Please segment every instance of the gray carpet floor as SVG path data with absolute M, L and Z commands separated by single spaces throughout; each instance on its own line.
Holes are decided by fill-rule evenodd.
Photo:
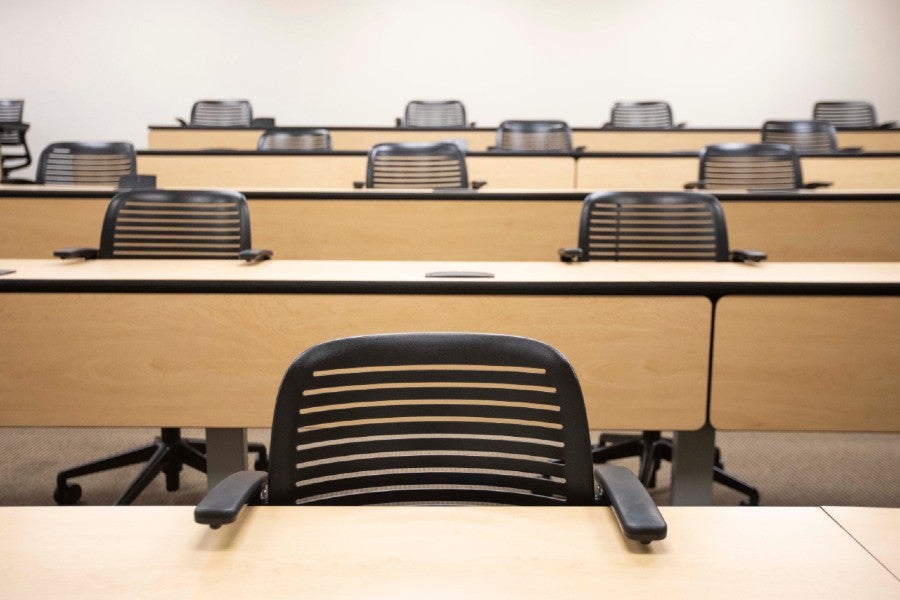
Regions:
M 727 470 L 759 488 L 763 505 L 776 506 L 843 505 L 900 507 L 900 434 L 842 434 L 718 432 L 717 439 Z M 0 428 L 0 506 L 51 505 L 57 471 L 148 442 L 159 431 L 154 429 L 44 428 Z M 163 477 L 158 477 L 134 504 L 152 505 L 195 505 L 205 491 L 205 476 L 186 467 L 182 474 L 182 487 L 176 492 L 166 492 Z M 140 468 L 136 466 L 84 477 L 76 481 L 84 488 L 80 505 L 112 505 Z M 657 487 L 652 492 L 658 503 L 667 505 L 669 498 L 669 468 L 666 464 L 661 471 Z M 737 505 L 741 495 L 716 485 L 713 498 L 716 505 Z M 269 430 L 255 429 L 249 431 L 249 440 L 268 444 Z M 637 460 L 624 460 L 619 463 L 636 469 Z M 184 430 L 186 435 L 201 436 L 203 430 Z

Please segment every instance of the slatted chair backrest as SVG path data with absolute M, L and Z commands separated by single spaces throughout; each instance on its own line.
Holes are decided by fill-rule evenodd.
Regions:
M 508 120 L 501 123 L 497 131 L 497 149 L 503 151 L 560 152 L 570 153 L 573 149 L 571 129 L 566 122 L 555 120 Z
M 764 143 L 756 144 L 731 143 L 705 146 L 701 151 L 699 157 L 699 187 L 706 189 L 723 189 L 728 188 L 774 190 L 798 189 L 803 185 L 802 173 L 798 154 L 792 147 L 785 144 Z
M 257 150 L 284 150 L 307 151 L 332 151 L 332 143 L 330 133 L 327 129 L 319 128 L 280 128 L 267 130 L 260 136 L 257 146 Z
M 0 122 L 5 123 L 22 123 L 23 115 L 24 101 L 20 100 L 0 99 Z M 24 132 L 21 130 L 10 130 L 8 131 L 0 131 L 0 145 L 22 145 L 24 142 Z
M 457 100 L 432 101 L 418 100 L 413 100 L 406 105 L 403 123 L 405 127 L 439 128 L 458 128 L 467 126 L 466 113 L 463 103 Z
M 136 190 L 119 193 L 112 199 L 105 215 L 100 242 L 100 258 L 237 259 L 240 251 L 251 247 L 249 212 L 245 197 L 240 193 L 224 190 L 209 191 L 197 190 Z
M 837 149 L 837 137 L 835 127 L 827 121 L 805 120 L 792 120 L 788 121 L 776 120 L 771 120 L 764 123 L 761 132 L 761 139 L 763 143 L 775 143 L 786 144 L 792 147 L 800 154 L 820 154 L 835 153 Z
M 857 128 L 861 129 L 876 128 L 878 125 L 874 106 L 870 102 L 860 101 L 820 101 L 815 103 L 813 111 L 813 119 L 829 122 L 839 129 L 852 129 Z
M 671 106 L 666 101 L 638 101 L 636 102 L 616 102 L 612 108 L 609 127 L 614 128 L 666 129 L 674 128 Z
M 722 209 L 718 199 L 709 195 L 692 192 L 597 192 L 588 196 L 583 203 L 579 229 L 579 246 L 582 251 L 582 260 L 672 260 L 727 261 L 729 252 L 727 230 Z
M 246 100 L 202 100 L 194 103 L 191 112 L 190 125 L 200 127 L 245 127 L 250 126 L 253 118 L 251 103 Z
M 39 159 L 36 176 L 37 183 L 50 184 L 117 185 L 122 176 L 136 174 L 136 157 L 133 145 L 126 142 L 59 142 L 48 145 L 42 152 Z
M 360 505 L 393 503 L 436 504 L 586 505 L 593 503 L 594 491 L 588 430 L 581 390 L 571 366 L 557 350 L 535 340 L 503 335 L 456 333 L 421 333 L 366 336 L 329 341 L 305 351 L 289 366 L 278 394 L 273 422 L 268 493 L 270 505 L 307 504 Z
M 468 176 L 465 155 L 456 144 L 445 142 L 436 143 L 394 143 L 378 144 L 371 149 L 367 158 L 366 188 L 404 188 L 419 189 L 468 188 Z

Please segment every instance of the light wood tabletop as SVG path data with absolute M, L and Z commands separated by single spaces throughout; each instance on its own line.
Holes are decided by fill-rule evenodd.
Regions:
M 795 598 L 799 599 L 898 598 L 899 581 L 820 508 L 661 508 L 668 523 L 668 539 L 645 546 L 623 539 L 612 512 L 608 508 L 434 507 L 251 507 L 233 524 L 214 531 L 192 522 L 192 507 L 0 507 L 0 548 L 6 558 L 0 566 L 0 596 L 7 598 L 239 598 L 577 598 L 600 594 L 631 599 L 684 598 Z
M 823 508 L 839 525 L 900 580 L 900 510 L 888 508 L 829 506 Z

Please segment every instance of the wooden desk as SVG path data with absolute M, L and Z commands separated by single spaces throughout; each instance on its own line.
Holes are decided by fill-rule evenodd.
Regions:
M 584 146 L 588 152 L 650 152 L 697 151 L 705 145 L 732 142 L 757 143 L 761 138 L 759 128 L 691 128 L 667 130 L 611 130 L 575 127 L 573 131 L 573 147 Z M 377 143 L 392 141 L 440 141 L 450 139 L 465 140 L 471 151 L 485 151 L 488 147 L 496 145 L 496 127 L 448 129 L 410 129 L 390 127 L 365 127 L 323 126 L 330 131 L 334 150 L 367 150 Z M 198 128 L 150 125 L 148 132 L 148 148 L 152 150 L 191 150 L 214 149 L 254 150 L 264 129 L 230 128 Z M 867 152 L 900 152 L 900 129 L 888 130 L 842 130 L 838 132 L 838 147 L 862 147 Z
M 391 331 L 479 331 L 517 334 L 541 339 L 559 348 L 575 366 L 587 399 L 589 424 L 596 429 L 652 429 L 681 431 L 673 476 L 673 503 L 709 503 L 714 438 L 706 428 L 709 344 L 713 318 L 709 298 L 736 295 L 760 296 L 774 312 L 797 301 L 793 296 L 896 296 L 900 288 L 900 269 L 896 263 L 765 263 L 754 267 L 729 263 L 481 263 L 274 261 L 254 266 L 228 261 L 69 261 L 2 259 L 0 265 L 18 272 L 0 277 L 0 425 L 200 426 L 230 429 L 268 425 L 280 376 L 292 358 L 311 345 L 334 337 Z M 230 438 L 221 452 L 210 438 L 210 461 L 217 474 L 244 466 L 243 440 Z M 426 279 L 425 272 L 445 270 L 489 271 L 496 275 L 490 279 Z M 874 339 L 871 352 L 897 357 L 895 338 Z M 801 387 L 808 382 L 803 373 L 787 373 L 787 383 Z M 900 394 L 886 396 L 888 409 Z M 874 305 L 865 303 L 850 308 L 865 310 Z
M 520 190 L 456 193 L 314 190 L 263 190 L 250 188 L 242 190 L 249 200 L 254 246 L 273 249 L 278 259 L 467 260 L 532 261 L 554 260 L 559 247 L 577 245 L 577 229 L 584 192 Z M 775 193 L 714 192 L 723 203 L 732 248 L 764 249 L 772 261 L 900 261 L 900 192 L 842 192 L 827 190 Z M 76 245 L 95 246 L 112 189 L 77 186 L 0 186 L 0 210 L 3 216 L 0 256 L 27 258 L 49 257 L 53 249 Z
M 137 169 L 139 173 L 156 175 L 159 187 L 171 187 L 294 188 L 299 187 L 352 189 L 354 181 L 366 181 L 367 152 L 298 153 L 282 152 L 195 151 L 165 152 L 141 151 L 137 157 Z M 469 179 L 487 181 L 487 186 L 498 189 L 523 188 L 546 189 L 571 189 L 575 180 L 575 158 L 571 155 L 528 155 L 505 153 L 469 153 L 466 158 Z
M 838 524 L 896 577 L 900 580 L 900 510 L 888 508 L 874 508 L 844 507 L 822 507 Z
M 895 599 L 900 591 L 898 581 L 820 508 L 661 508 L 669 527 L 668 539 L 645 546 L 624 540 L 609 508 L 445 507 L 250 507 L 236 523 L 215 531 L 192 523 L 192 507 L 0 507 L 1 548 L 6 557 L 0 578 L 0 596 L 11 598 L 108 597 L 263 598 L 579 598 L 601 593 L 615 597 L 654 600 L 661 597 L 717 599 L 734 595 L 756 598 Z M 896 536 L 896 526 L 883 536 Z
M 575 188 L 587 190 L 603 189 L 632 190 L 681 189 L 685 183 L 697 181 L 699 173 L 699 160 L 695 154 L 610 154 L 603 155 L 586 155 L 578 158 Z M 868 153 L 824 156 L 801 156 L 801 166 L 804 182 L 823 181 L 832 182 L 831 190 L 900 189 L 900 154 L 874 154 Z

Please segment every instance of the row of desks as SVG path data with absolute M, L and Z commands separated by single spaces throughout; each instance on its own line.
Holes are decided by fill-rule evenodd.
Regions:
M 732 142 L 757 143 L 761 140 L 760 129 L 698 129 L 646 130 L 613 130 L 574 128 L 573 133 L 573 147 L 583 146 L 587 152 L 652 152 L 697 151 L 705 145 Z M 451 140 L 464 140 L 471 151 L 484 151 L 497 144 L 495 128 L 438 129 L 367 127 L 324 127 L 330 131 L 334 150 L 367 150 L 376 144 L 387 142 L 415 142 Z M 169 126 L 149 126 L 148 148 L 152 150 L 191 150 L 214 149 L 255 150 L 263 129 L 243 128 L 200 128 Z M 900 129 L 888 130 L 842 130 L 838 132 L 838 147 L 861 147 L 867 152 L 900 152 Z
M 192 523 L 191 507 L 77 507 L 66 509 L 21 507 L 0 509 L 0 549 L 8 558 L 0 576 L 0 597 L 41 599 L 61 596 L 151 598 L 167 597 L 214 598 L 249 597 L 284 598 L 573 598 L 604 594 L 638 600 L 665 597 L 708 599 L 738 595 L 751 598 L 893 599 L 900 595 L 900 509 L 828 507 L 746 509 L 661 507 L 669 531 L 667 539 L 645 546 L 623 540 L 609 508 L 442 507 L 249 507 L 235 524 L 214 531 Z
M 487 181 L 486 189 L 605 189 L 632 190 L 681 189 L 684 184 L 698 180 L 699 161 L 696 154 L 625 154 L 583 155 L 492 153 L 468 153 L 466 160 L 470 180 Z M 303 153 L 293 152 L 197 151 L 139 151 L 137 158 L 137 169 L 140 174 L 156 175 L 160 187 L 206 187 L 336 188 L 351 189 L 354 182 L 365 181 L 367 154 L 363 152 Z M 900 153 L 846 155 L 806 156 L 801 158 L 804 182 L 827 181 L 836 189 L 900 189 Z
M 293 357 L 312 344 L 342 336 L 405 331 L 478 331 L 525 335 L 556 345 L 572 362 L 584 388 L 592 429 L 651 429 L 680 431 L 673 477 L 673 503 L 706 503 L 710 500 L 713 437 L 709 428 L 751 430 L 900 431 L 900 346 L 900 270 L 897 263 L 765 263 L 753 266 L 724 263 L 534 263 L 275 261 L 252 266 L 230 261 L 77 261 L 2 259 L 0 266 L 16 271 L 0 278 L 0 424 L 12 426 L 197 426 L 209 428 L 210 477 L 214 480 L 245 465 L 245 427 L 269 427 L 280 378 Z M 445 270 L 489 271 L 490 279 L 428 279 L 425 273 Z
M 272 249 L 278 259 L 465 260 L 532 261 L 555 260 L 557 248 L 577 245 L 578 222 L 585 192 L 524 190 L 467 192 L 292 190 L 242 189 L 249 201 L 254 246 Z M 723 204 L 731 248 L 764 250 L 773 261 L 900 261 L 900 192 L 825 190 L 774 193 L 713 192 Z M 0 256 L 27 258 L 49 257 L 55 248 L 96 245 L 105 211 L 114 189 L 77 186 L 15 186 L 0 186 L 4 236 L 0 236 Z

